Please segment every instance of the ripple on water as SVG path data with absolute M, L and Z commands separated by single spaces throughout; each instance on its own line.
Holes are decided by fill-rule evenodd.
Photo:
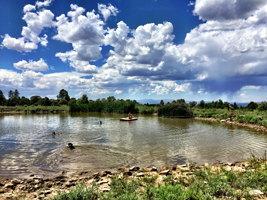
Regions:
M 256 132 L 248 129 L 217 123 L 202 122 L 189 119 L 179 119 L 161 118 L 142 115 L 137 116 L 139 120 L 132 122 L 120 122 L 118 118 L 125 117 L 125 115 L 86 113 L 81 114 L 27 115 L 14 115 L 10 116 L 6 115 L 0 119 L 0 174 L 16 174 L 34 169 L 34 172 L 47 173 L 54 173 L 59 170 L 79 170 L 88 169 L 93 170 L 116 169 L 116 168 L 136 165 L 142 167 L 154 166 L 159 167 L 166 166 L 174 166 L 178 164 L 184 164 L 190 161 L 197 162 L 197 164 L 202 164 L 206 162 L 213 163 L 217 160 L 225 162 L 232 162 L 247 159 L 252 153 L 258 156 L 262 156 L 266 150 L 267 144 L 267 135 Z M 54 137 L 50 136 L 52 131 L 61 132 L 61 135 Z M 71 150 L 66 146 L 69 142 L 73 143 L 76 148 Z M 100 119 L 104 124 L 99 125 Z

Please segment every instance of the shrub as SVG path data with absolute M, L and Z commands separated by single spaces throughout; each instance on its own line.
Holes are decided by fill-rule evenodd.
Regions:
M 245 121 L 245 115 L 237 115 L 236 120 L 240 123 L 244 123 Z
M 260 105 L 256 108 L 260 111 L 266 111 L 267 109 L 267 102 L 266 101 L 262 101 L 264 102 L 261 102 L 261 104 L 258 104 Z
M 158 116 L 173 117 L 184 116 L 189 117 L 193 116 L 193 111 L 191 110 L 187 104 L 183 103 L 171 103 L 163 106 L 158 109 Z

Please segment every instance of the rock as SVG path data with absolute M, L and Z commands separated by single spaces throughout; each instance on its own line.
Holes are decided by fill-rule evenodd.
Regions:
M 130 168 L 129 171 L 137 171 L 141 168 L 134 166 Z
M 233 169 L 234 172 L 246 172 L 246 170 L 240 167 L 234 166 Z
M 92 175 L 94 176 L 92 177 L 96 179 L 99 178 L 99 173 L 95 173 Z
M 137 174 L 136 177 L 144 177 L 144 173 L 141 172 Z
M 42 194 L 46 195 L 51 193 L 51 191 L 49 190 L 43 190 L 45 191 L 40 191 L 40 194 Z
M 109 192 L 110 190 L 110 188 L 102 188 L 102 192 Z
M 65 186 L 68 187 L 75 186 L 75 182 L 71 182 L 69 181 L 65 183 Z
M 110 182 L 106 181 L 99 181 L 98 184 L 100 185 L 104 184 L 108 184 Z
M 147 172 L 151 172 L 153 170 L 150 168 L 144 168 L 140 171 Z
M 99 173 L 99 176 L 102 177 L 109 175 L 107 174 L 111 174 L 111 172 L 110 171 L 103 171 Z
M 185 172 L 190 172 L 190 169 L 188 167 L 184 167 L 180 169 L 182 170 L 180 171 Z
M 166 166 L 162 167 L 160 171 L 170 170 L 171 171 L 176 170 L 176 167 L 169 167 Z
M 2 193 L 6 193 L 7 190 L 3 188 L 0 188 L 0 195 Z
M 119 168 L 118 171 L 123 172 L 128 172 L 129 170 L 129 168 Z
M 233 169 L 229 166 L 225 166 L 224 169 L 227 171 L 231 171 Z
M 151 170 L 152 171 L 157 172 L 157 168 L 156 167 L 152 167 Z
M 44 185 L 46 186 L 44 187 L 51 188 L 52 186 L 53 185 L 49 182 L 46 182 Z
M 168 170 L 161 171 L 159 174 L 160 175 L 168 175 L 170 172 L 169 168 Z
M 122 175 L 127 176 L 131 176 L 132 174 L 132 172 L 128 171 L 122 173 L 124 174 Z
M 46 195 L 42 194 L 38 196 L 38 199 L 44 199 L 46 197 L 44 196 Z
M 251 190 L 249 193 L 250 195 L 255 196 L 259 195 L 263 195 L 264 193 L 259 190 Z
M 91 172 L 89 171 L 83 171 L 79 173 L 77 174 L 79 175 L 87 175 Z M 62 173 L 62 175 L 66 173 L 64 173 L 63 174 L 64 170 Z
M 221 122 L 225 123 L 226 121 L 227 120 L 222 120 L 219 122 Z
M 209 164 L 208 163 L 204 163 L 204 167 L 209 167 Z
M 0 187 L 4 186 L 5 184 L 5 183 L 0 181 Z
M 12 181 L 11 179 L 11 182 L 14 186 L 20 184 L 21 182 L 21 181 L 17 179 L 13 179 Z
M 34 177 L 34 174 L 31 174 L 30 177 Z
M 13 188 L 14 186 L 15 185 L 11 182 L 10 182 L 6 184 L 5 184 L 4 188 Z

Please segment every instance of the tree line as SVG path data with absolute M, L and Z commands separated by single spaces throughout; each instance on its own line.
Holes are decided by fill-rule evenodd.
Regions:
M 85 93 L 81 98 L 70 98 L 69 94 L 65 89 L 61 89 L 56 99 L 49 99 L 48 97 L 34 96 L 28 98 L 24 96 L 21 97 L 19 92 L 16 88 L 15 91 L 10 90 L 8 93 L 8 99 L 6 99 L 2 91 L 0 89 L 0 106 L 55 106 L 66 105 L 70 106 L 70 112 L 107 112 L 126 113 L 128 112 L 137 113 L 139 109 L 135 106 L 140 104 L 134 100 L 130 100 L 116 99 L 113 95 L 105 98 L 93 100 L 89 99 Z M 225 103 L 220 99 L 216 101 L 206 102 L 202 100 L 198 103 L 194 101 L 186 103 L 184 99 L 177 99 L 172 102 L 168 102 L 166 105 L 172 104 L 169 109 L 173 109 L 173 104 L 184 104 L 191 108 L 198 107 L 196 108 L 209 109 L 215 108 L 223 109 L 228 107 L 230 103 L 226 101 Z M 264 101 L 259 104 L 252 101 L 245 107 L 239 106 L 235 102 L 231 106 L 235 109 L 243 109 L 254 110 L 256 109 L 262 111 L 267 110 L 267 102 Z M 149 107 L 158 107 L 158 109 L 165 105 L 162 99 L 159 104 L 143 104 L 148 108 L 147 111 L 149 111 Z M 143 112 L 146 113 L 146 111 Z
M 234 108 L 232 109 L 240 109 L 253 110 L 266 111 L 267 109 L 267 102 L 265 101 L 260 102 L 262 103 L 257 103 L 252 101 L 245 106 L 246 107 L 241 106 L 239 107 L 234 101 L 234 104 L 230 104 L 229 102 L 223 102 L 220 98 L 219 100 L 214 102 L 215 101 L 205 103 L 204 99 L 203 101 L 202 99 L 199 104 L 196 104 L 196 102 L 194 102 L 194 106 L 191 106 L 193 102 L 191 102 L 189 103 L 190 107 L 198 106 L 196 107 L 206 109 L 218 108 L 225 109 L 223 108 L 228 108 L 229 105 L 232 105 L 230 106 Z
M 57 95 L 57 99 L 49 99 L 48 97 L 32 96 L 31 98 L 27 98 L 23 96 L 21 98 L 19 92 L 17 89 L 13 92 L 11 89 L 8 94 L 8 99 L 6 99 L 2 91 L 0 89 L 0 106 L 53 106 L 68 105 L 70 108 L 70 112 L 95 112 L 118 113 L 126 113 L 130 112 L 134 113 L 138 113 L 138 108 L 135 106 L 139 103 L 134 100 L 129 100 L 117 99 L 113 96 L 108 96 L 110 97 L 100 99 L 100 98 L 96 99 L 95 101 L 88 98 L 87 94 L 83 94 L 81 98 L 78 99 L 74 98 L 70 98 L 68 92 L 64 89 L 60 90 L 59 94 Z

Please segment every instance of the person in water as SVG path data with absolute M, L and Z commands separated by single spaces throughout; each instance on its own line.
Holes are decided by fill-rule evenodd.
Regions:
M 56 134 L 54 130 L 52 133 L 52 135 L 53 137 L 57 135 L 59 135 L 63 133 L 58 133 Z
M 101 126 L 102 122 L 102 121 L 100 121 L 99 123 Z

